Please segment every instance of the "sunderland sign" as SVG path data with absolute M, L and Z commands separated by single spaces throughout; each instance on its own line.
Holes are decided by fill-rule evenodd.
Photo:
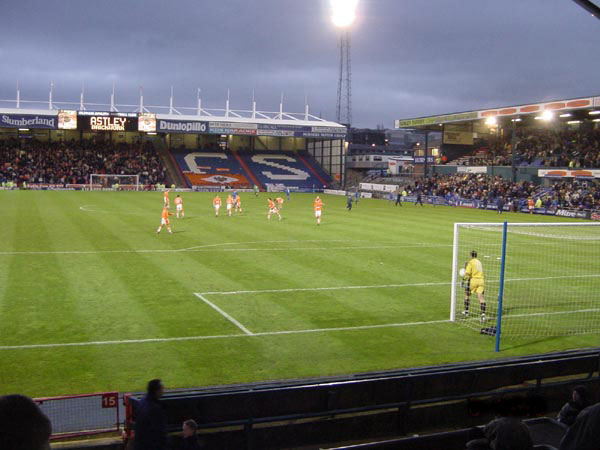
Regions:
M 57 115 L 43 115 L 21 114 L 0 114 L 0 127 L 9 128 L 22 128 L 53 129 L 57 129 L 58 122 L 57 119 Z

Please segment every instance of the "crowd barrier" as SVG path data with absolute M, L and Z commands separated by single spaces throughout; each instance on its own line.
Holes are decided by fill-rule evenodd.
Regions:
M 57 439 L 115 432 L 119 432 L 121 428 L 121 421 L 124 416 L 123 402 L 118 392 L 104 392 L 100 393 L 66 396 L 36 398 L 34 400 L 48 417 L 52 424 L 52 440 Z

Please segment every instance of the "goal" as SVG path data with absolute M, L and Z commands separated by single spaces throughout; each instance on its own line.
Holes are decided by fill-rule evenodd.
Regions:
M 89 182 L 89 190 L 139 190 L 139 175 L 129 175 L 107 174 L 91 174 Z
M 454 230 L 450 320 L 488 335 L 496 336 L 496 350 L 499 349 L 500 335 L 504 338 L 523 336 L 557 336 L 600 332 L 600 223 L 565 223 L 455 223 Z M 483 269 L 484 281 L 485 321 L 482 320 L 480 302 L 477 293 L 471 293 L 459 272 L 471 258 L 471 251 L 476 252 Z

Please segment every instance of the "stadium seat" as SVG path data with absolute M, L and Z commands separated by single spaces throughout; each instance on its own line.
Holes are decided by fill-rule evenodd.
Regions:
M 269 189 L 284 185 L 296 190 L 305 191 L 310 191 L 314 189 L 321 189 L 330 185 L 331 179 L 313 158 L 309 157 L 306 152 L 290 152 L 278 151 L 274 152 L 264 151 L 258 152 L 248 152 L 238 153 L 241 158 L 262 185 Z
M 188 181 L 193 186 L 230 186 L 240 188 L 248 188 L 252 186 L 252 177 L 244 167 L 239 162 L 232 152 L 220 150 L 210 151 L 200 149 L 196 150 L 182 149 L 176 149 L 171 151 L 179 168 Z

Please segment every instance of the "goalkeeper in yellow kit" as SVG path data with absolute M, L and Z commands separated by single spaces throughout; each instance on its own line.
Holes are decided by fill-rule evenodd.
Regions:
M 465 288 L 465 295 L 463 315 L 468 316 L 470 303 L 470 296 L 475 293 L 477 294 L 480 305 L 481 317 L 482 322 L 486 320 L 486 304 L 484 296 L 485 287 L 482 263 L 477 257 L 477 252 L 474 250 L 471 251 L 471 258 L 466 265 L 465 274 L 463 278 L 463 285 Z

